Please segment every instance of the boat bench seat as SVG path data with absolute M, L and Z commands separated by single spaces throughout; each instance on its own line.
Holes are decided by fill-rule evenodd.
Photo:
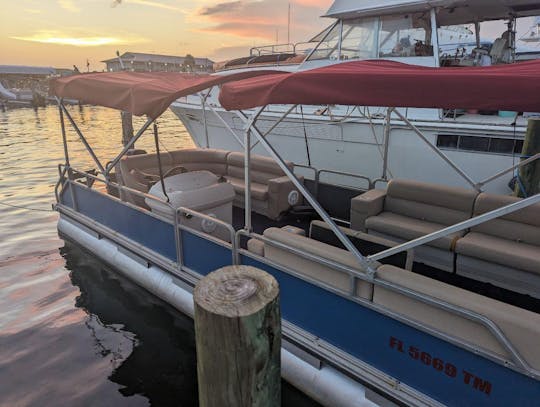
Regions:
M 234 204 L 243 208 L 245 195 L 244 178 L 244 153 L 233 152 L 216 149 L 203 149 L 193 148 L 161 153 L 162 168 L 164 173 L 176 167 L 182 167 L 190 171 L 206 170 L 223 177 L 233 185 L 236 194 Z M 275 220 L 290 208 L 289 197 L 290 192 L 297 190 L 278 165 L 271 158 L 257 155 L 251 155 L 251 178 L 252 210 Z M 132 156 L 126 156 L 121 159 L 116 169 L 119 181 L 126 186 L 146 193 L 149 188 L 149 183 L 145 182 L 144 175 L 159 176 L 158 162 L 156 154 L 143 154 Z M 122 193 L 124 199 L 141 206 L 145 206 L 143 198 L 127 193 Z M 286 164 L 292 169 L 294 164 L 290 162 Z
M 456 269 L 457 274 L 471 278 L 491 283 L 498 286 L 540 298 L 540 204 L 536 204 L 515 212 L 473 227 L 469 233 L 457 241 L 455 248 L 457 254 Z M 477 216 L 520 200 L 516 197 L 483 193 L 477 197 L 473 215 Z
M 382 265 L 377 270 L 376 276 L 379 280 L 395 284 L 453 305 L 458 306 L 489 318 L 497 325 L 529 365 L 540 370 L 540 352 L 538 352 L 538 339 L 540 335 L 540 314 L 517 307 L 468 291 L 453 286 L 391 265 Z M 425 303 L 379 285 L 375 284 L 373 288 L 373 302 L 404 316 L 466 342 L 492 352 L 510 361 L 510 355 L 500 344 L 489 330 L 484 326 L 477 322 Z
M 363 231 L 398 242 L 402 242 L 414 239 L 470 218 L 473 210 L 474 201 L 479 192 L 467 189 L 402 179 L 394 179 L 389 182 L 386 190 L 373 189 L 352 199 L 351 204 L 351 229 Z M 444 270 L 452 272 L 454 257 L 452 251 L 456 241 L 463 236 L 465 232 L 458 232 L 443 238 L 438 239 L 417 249 L 415 256 L 418 260 L 437 267 Z
M 305 276 L 347 293 L 351 291 L 351 279 L 349 274 L 332 267 L 307 258 L 300 255 L 253 238 L 248 241 L 248 250 L 273 262 Z M 263 236 L 271 240 L 282 244 L 288 247 L 341 264 L 362 273 L 364 272 L 353 255 L 346 250 L 335 247 L 301 235 L 298 228 L 285 227 L 281 228 L 272 227 L 265 230 Z M 355 288 L 357 296 L 371 301 L 372 295 L 372 284 L 361 280 L 357 280 Z

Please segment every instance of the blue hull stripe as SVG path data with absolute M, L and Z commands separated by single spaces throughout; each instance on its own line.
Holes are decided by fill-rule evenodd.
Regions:
M 459 406 L 536 406 L 540 404 L 540 382 L 416 329 L 249 257 L 241 255 L 241 263 L 265 270 L 274 276 L 280 284 L 282 314 L 285 319 L 412 387 L 445 404 Z M 79 212 L 172 260 L 176 260 L 173 226 L 134 209 L 129 208 L 100 193 L 76 187 L 76 193 Z M 231 250 L 188 232 L 182 230 L 182 242 L 185 265 L 203 276 L 222 266 L 231 264 Z M 70 195 L 65 190 L 62 199 L 65 205 L 72 207 Z

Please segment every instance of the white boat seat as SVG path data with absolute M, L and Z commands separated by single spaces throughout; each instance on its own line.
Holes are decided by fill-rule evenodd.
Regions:
M 529 311 L 474 293 L 461 289 L 403 269 L 388 265 L 383 265 L 377 269 L 377 277 L 382 280 L 393 283 L 488 317 L 498 326 L 530 366 L 540 370 L 540 352 L 538 352 L 538 339 L 540 335 L 540 314 Z M 497 341 L 487 328 L 476 322 L 441 309 L 374 284 L 373 302 L 383 306 L 388 309 L 474 345 L 495 353 L 503 358 L 510 359 L 510 355 Z

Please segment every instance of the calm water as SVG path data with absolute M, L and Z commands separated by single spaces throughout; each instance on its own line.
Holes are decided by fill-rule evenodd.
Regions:
M 57 164 L 64 161 L 57 107 L 50 106 L 39 110 L 23 109 L 0 112 L 0 406 L 191 406 L 197 404 L 196 361 L 193 325 L 191 320 L 112 271 L 88 253 L 58 238 L 56 228 L 57 214 L 49 210 L 54 200 L 54 186 L 57 179 Z M 110 109 L 74 106 L 69 109 L 82 131 L 96 149 L 96 153 L 104 164 L 119 152 L 121 135 L 119 113 Z M 167 111 L 159 122 L 162 150 L 170 150 L 193 145 L 181 122 Z M 95 167 L 74 131 L 68 125 L 72 166 L 87 169 Z M 289 385 L 283 384 L 284 406 L 307 406 L 315 404 Z M 139 149 L 153 150 L 153 138 L 149 131 L 137 145 Z M 27 206 L 36 209 L 31 211 L 5 205 Z M 134 118 L 134 128 L 140 127 L 144 120 Z

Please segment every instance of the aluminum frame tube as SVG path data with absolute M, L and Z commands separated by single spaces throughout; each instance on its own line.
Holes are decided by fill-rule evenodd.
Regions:
M 263 146 L 301 193 L 304 197 L 312 206 L 321 217 L 330 227 L 344 246 L 352 253 L 362 267 L 371 278 L 376 274 L 376 269 L 372 268 L 368 259 L 361 254 L 348 238 L 335 223 L 324 209 L 298 179 L 285 163 L 281 157 L 262 135 L 255 125 L 256 118 L 264 108 L 262 106 L 250 121 L 247 128 L 252 130 L 254 134 Z M 240 112 L 236 113 L 241 115 L 246 113 Z
M 415 132 L 427 145 L 449 165 L 468 183 L 477 191 L 481 192 L 481 190 L 478 186 L 476 182 L 467 175 L 462 169 L 439 150 L 436 146 L 429 142 L 429 141 L 417 127 L 402 114 L 398 110 L 394 110 L 394 113 L 409 126 L 409 128 Z
M 391 119 L 391 115 L 394 108 L 387 108 L 387 114 L 385 119 L 384 136 L 384 143 L 383 162 L 382 179 L 387 180 L 388 164 L 389 142 L 390 133 Z M 370 119 L 370 123 L 372 126 L 371 121 Z
M 147 129 L 154 121 L 156 119 L 148 118 L 144 124 L 128 143 L 124 147 L 117 157 L 110 162 L 107 166 L 106 171 L 105 169 L 104 175 L 108 177 L 108 175 L 112 169 L 142 135 Z
M 95 154 L 93 150 L 88 143 L 86 139 L 66 108 L 61 102 L 60 107 L 70 122 L 72 126 L 78 135 L 81 141 L 94 161 L 98 167 L 101 173 L 102 173 L 106 176 L 105 169 L 98 158 Z
M 368 259 L 377 261 L 395 254 L 430 242 L 453 233 L 461 231 L 507 214 L 509 214 L 534 204 L 540 202 L 540 193 L 533 196 L 488 212 L 437 231 L 402 244 L 393 247 L 375 254 L 368 256 Z

